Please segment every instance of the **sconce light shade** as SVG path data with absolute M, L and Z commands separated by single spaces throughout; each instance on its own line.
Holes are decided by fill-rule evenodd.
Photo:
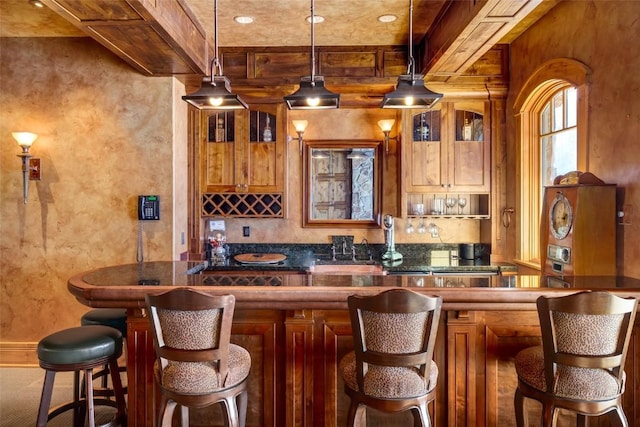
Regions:
M 205 76 L 202 81 L 202 85 L 200 89 L 193 94 L 182 96 L 182 99 L 200 110 L 222 110 L 245 109 L 249 106 L 237 95 L 231 92 L 229 80 L 223 76 L 213 76 L 213 82 L 211 77 Z
M 385 149 L 386 153 L 389 153 L 390 132 L 395 122 L 395 119 L 386 119 L 378 121 L 378 125 L 383 132 L 384 133 L 384 137 Z
M 436 102 L 442 98 L 442 94 L 432 92 L 424 86 L 423 75 L 400 75 L 395 90 L 385 95 L 380 108 L 394 109 L 411 108 L 425 108 L 433 106 Z
M 28 152 L 29 148 L 32 146 L 33 142 L 37 139 L 38 135 L 34 133 L 21 131 L 19 132 L 12 132 L 13 137 L 23 149 L 24 151 Z
M 385 120 L 380 120 L 378 121 L 378 125 L 383 132 L 390 132 L 393 127 L 395 123 L 395 119 L 383 119 Z
M 340 99 L 340 95 L 332 92 L 325 88 L 324 76 L 305 76 L 301 78 L 299 89 L 293 94 L 283 97 L 289 109 L 294 110 L 317 109 L 335 109 L 339 107 Z
M 308 124 L 308 120 L 293 120 L 292 122 L 295 128 L 298 135 L 298 138 L 300 154 L 301 156 L 303 152 L 303 136 L 304 132 L 306 129 Z
M 292 122 L 295 128 L 298 133 L 302 133 L 306 130 L 308 123 L 308 121 L 306 120 L 293 120 Z

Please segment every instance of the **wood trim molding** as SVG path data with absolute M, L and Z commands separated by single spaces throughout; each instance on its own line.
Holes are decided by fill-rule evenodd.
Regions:
M 577 119 L 578 169 L 582 171 L 588 171 L 588 89 L 591 70 L 584 63 L 568 58 L 558 58 L 546 62 L 536 69 L 527 80 L 518 94 L 514 106 L 519 157 L 517 171 L 519 185 L 517 189 L 520 213 L 516 228 L 518 244 L 516 257 L 526 262 L 538 263 L 540 253 L 539 230 L 541 205 L 539 186 L 540 178 L 539 166 L 540 162 L 540 151 L 537 144 L 538 114 L 550 94 L 570 85 L 575 86 L 577 90 L 578 115 Z
M 0 342 L 0 367 L 35 367 L 39 366 L 37 355 L 38 342 Z

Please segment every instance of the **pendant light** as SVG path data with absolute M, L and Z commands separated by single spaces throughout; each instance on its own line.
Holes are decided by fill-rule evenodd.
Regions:
M 223 110 L 244 109 L 248 108 L 247 104 L 237 95 L 231 92 L 230 82 L 223 74 L 222 65 L 218 57 L 218 15 L 217 11 L 218 1 L 214 0 L 214 35 L 215 39 L 214 46 L 214 57 L 211 67 L 211 77 L 207 76 L 203 77 L 201 88 L 194 93 L 182 97 L 183 100 L 201 110 Z
M 423 108 L 433 106 L 442 96 L 442 94 L 432 92 L 424 86 L 423 74 L 415 74 L 415 65 L 413 55 L 413 0 L 410 0 L 409 19 L 409 50 L 407 74 L 399 76 L 395 90 L 385 95 L 381 104 L 380 108 L 393 108 L 397 109 L 406 108 Z
M 283 97 L 289 109 L 294 110 L 317 109 L 335 109 L 339 107 L 340 95 L 327 90 L 325 87 L 324 76 L 315 76 L 315 51 L 314 28 L 315 24 L 314 5 L 314 0 L 311 0 L 311 14 L 310 18 L 311 28 L 311 75 L 301 77 L 299 89 L 293 94 Z

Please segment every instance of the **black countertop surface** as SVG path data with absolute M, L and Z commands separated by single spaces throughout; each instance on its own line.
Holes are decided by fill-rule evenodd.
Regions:
M 313 245 L 285 244 L 267 245 L 240 244 L 228 246 L 228 256 L 221 258 L 212 258 L 210 262 L 200 268 L 208 272 L 251 271 L 295 272 L 304 273 L 308 272 L 313 265 L 322 264 L 354 265 L 371 264 L 380 264 L 389 275 L 398 274 L 495 274 L 518 271 L 513 264 L 501 263 L 490 263 L 487 257 L 473 260 L 451 259 L 431 259 L 431 253 L 434 248 L 447 250 L 458 246 L 416 245 L 398 245 L 397 249 L 403 253 L 403 260 L 392 263 L 385 263 L 381 261 L 381 256 L 384 250 L 384 245 L 371 245 L 371 258 L 363 251 L 356 254 L 356 262 L 350 254 L 336 254 L 334 261 L 328 245 Z M 235 260 L 234 255 L 245 253 L 276 253 L 286 255 L 285 261 L 273 263 L 243 263 Z
M 270 275 L 262 271 L 255 275 L 245 270 L 235 275 L 217 275 L 214 270 L 203 273 L 204 262 L 188 261 L 159 261 L 106 267 L 83 273 L 71 279 L 70 283 L 80 282 L 89 286 L 103 289 L 124 287 L 130 290 L 161 286 L 268 286 L 275 288 L 302 287 L 308 288 L 375 287 L 405 286 L 419 288 L 512 288 L 524 291 L 545 288 L 568 289 L 625 289 L 635 292 L 640 292 L 640 279 L 617 276 L 583 276 L 565 277 L 546 275 L 497 275 L 482 277 L 460 276 L 440 277 L 428 274 L 406 277 L 401 274 L 384 276 L 338 276 L 317 274 Z

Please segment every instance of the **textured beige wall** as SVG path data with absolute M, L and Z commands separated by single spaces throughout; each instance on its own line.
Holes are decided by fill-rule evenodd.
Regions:
M 589 171 L 608 183 L 616 183 L 618 187 L 618 205 L 632 205 L 631 225 L 618 225 L 618 273 L 640 279 L 640 161 L 640 146 L 637 139 L 640 134 L 640 56 L 637 48 L 640 37 L 640 1 L 566 1 L 561 3 L 511 45 L 511 77 L 507 112 L 511 111 L 516 97 L 529 76 L 542 64 L 549 60 L 557 58 L 572 58 L 585 64 L 593 71 L 589 78 L 588 134 L 589 154 Z M 508 113 L 507 120 L 508 147 L 516 147 L 514 116 Z M 513 200 L 517 182 L 515 178 L 508 180 L 510 186 L 509 191 Z M 509 163 L 515 167 L 516 155 L 515 150 L 509 150 Z
M 174 134 L 179 134 L 182 141 L 186 141 L 185 120 L 174 120 L 174 113 L 186 118 L 186 110 L 174 112 L 174 91 L 180 92 L 181 85 L 169 77 L 143 77 L 89 38 L 46 38 L 42 39 L 2 38 L 0 42 L 0 174 L 1 193 L 0 204 L 0 342 L 3 350 L 11 349 L 14 342 L 32 343 L 51 332 L 78 324 L 81 314 L 88 309 L 76 301 L 66 289 L 67 278 L 79 272 L 112 264 L 135 262 L 138 225 L 136 209 L 137 194 L 159 194 L 162 202 L 161 221 L 144 224 L 144 255 L 147 260 L 173 259 L 173 253 L 185 250 L 172 242 L 174 186 L 186 181 L 185 172 L 174 174 L 174 167 L 186 168 L 186 154 L 174 154 Z M 11 136 L 14 130 L 26 130 L 40 134 L 31 150 L 33 155 L 42 159 L 42 181 L 31 181 L 28 204 L 22 204 L 22 180 L 17 145 Z M 179 228 L 186 229 L 185 213 L 179 213 Z

